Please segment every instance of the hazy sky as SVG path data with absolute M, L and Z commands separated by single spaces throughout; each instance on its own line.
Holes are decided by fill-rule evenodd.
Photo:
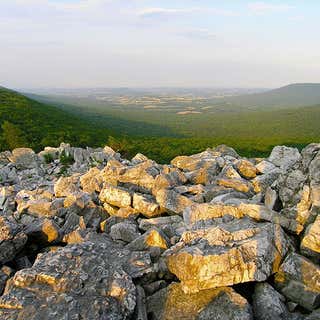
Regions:
M 164 0 L 160 1 L 136 0 L 0 0 L 0 85 L 16 88 L 47 87 L 70 87 L 165 86 L 274 87 L 293 82 L 320 82 L 320 0 L 262 1 L 228 0 Z

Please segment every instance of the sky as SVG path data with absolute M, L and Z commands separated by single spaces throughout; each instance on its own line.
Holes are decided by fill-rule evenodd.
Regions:
M 0 85 L 12 88 L 64 88 L 99 87 L 256 87 L 271 88 L 298 82 L 320 82 L 320 0 L 259 1 L 237 0 L 164 0 L 160 1 L 144 0 L 0 0 Z

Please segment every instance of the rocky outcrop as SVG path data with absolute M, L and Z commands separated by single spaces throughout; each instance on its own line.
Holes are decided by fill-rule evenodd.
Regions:
M 107 146 L 103 148 L 75 148 L 63 143 L 57 148 L 47 147 L 38 154 L 26 147 L 0 153 L 0 320 L 45 319 L 137 319 L 141 320 L 170 319 L 269 320 L 273 319 L 312 320 L 319 318 L 320 298 L 320 243 L 320 144 L 311 144 L 300 152 L 295 148 L 280 146 L 274 148 L 268 158 L 243 158 L 233 149 L 224 145 L 190 156 L 178 156 L 167 165 L 160 164 L 139 153 L 129 161 Z

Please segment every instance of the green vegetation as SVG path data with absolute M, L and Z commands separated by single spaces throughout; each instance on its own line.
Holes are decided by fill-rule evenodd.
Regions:
M 0 119 L 1 123 L 0 138 L 0 149 L 5 150 L 23 146 L 28 146 L 32 148 L 36 151 L 40 151 L 46 146 L 58 146 L 62 141 L 84 147 L 88 145 L 102 145 L 106 142 L 108 137 L 112 132 L 106 128 L 100 128 L 88 123 L 80 117 L 52 106 L 43 104 L 28 98 L 20 94 L 10 90 L 0 88 Z
M 233 104 L 222 102 L 214 104 L 211 100 L 202 99 L 191 102 L 192 110 L 200 113 L 186 114 L 177 114 L 182 110 L 186 110 L 186 105 L 181 100 L 156 104 L 151 108 L 146 108 L 142 105 L 113 103 L 90 98 L 56 97 L 52 98 L 38 98 L 43 102 L 37 102 L 20 94 L 0 88 L 0 118 L 1 122 L 0 141 L 1 150 L 10 149 L 19 146 L 29 146 L 38 151 L 47 145 L 56 146 L 63 141 L 76 146 L 88 146 L 97 147 L 107 144 L 128 158 L 139 152 L 160 162 L 166 162 L 178 155 L 195 153 L 222 143 L 232 146 L 243 156 L 264 156 L 268 154 L 274 145 L 284 144 L 301 148 L 311 142 L 320 141 L 320 105 L 304 107 L 278 107 L 270 106 L 266 109 L 259 106 L 238 107 Z M 74 162 L 66 156 L 61 159 L 66 166 Z M 314 100 L 317 94 L 313 94 Z

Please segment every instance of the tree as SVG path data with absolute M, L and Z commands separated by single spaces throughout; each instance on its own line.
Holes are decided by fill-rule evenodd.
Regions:
M 23 134 L 23 131 L 16 125 L 8 121 L 4 121 L 1 127 L 3 132 L 2 131 L 3 138 L 5 141 L 10 150 L 20 147 L 24 147 L 28 144 Z

